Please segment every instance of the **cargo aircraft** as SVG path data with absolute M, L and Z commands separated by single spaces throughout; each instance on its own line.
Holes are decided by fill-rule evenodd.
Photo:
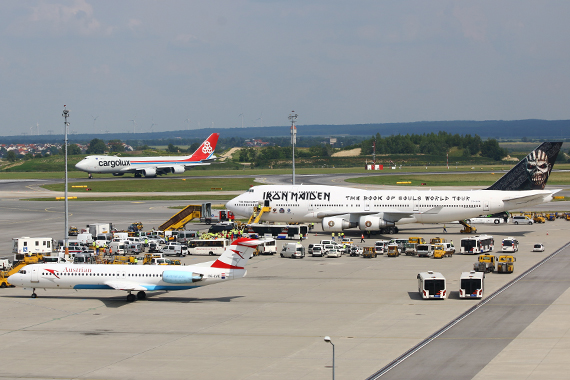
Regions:
M 235 240 L 217 260 L 185 266 L 147 265 L 80 264 L 34 264 L 28 265 L 8 278 L 9 283 L 17 286 L 33 289 L 32 298 L 36 298 L 35 289 L 114 289 L 128 292 L 127 301 L 132 303 L 136 299 L 142 300 L 146 298 L 146 291 L 185 290 L 245 277 L 247 272 L 245 266 L 257 246 L 263 242 L 262 240 L 240 238 Z
M 187 169 L 194 166 L 204 165 L 208 165 L 217 158 L 214 154 L 219 135 L 218 133 L 213 133 L 208 137 L 192 155 L 186 156 L 140 157 L 124 157 L 101 155 L 94 155 L 88 156 L 74 166 L 78 169 L 89 173 L 90 179 L 92 173 L 111 173 L 116 176 L 121 176 L 127 173 L 134 173 L 135 178 L 146 177 L 154 177 L 168 173 L 181 174 Z
M 554 194 L 561 190 L 544 190 L 545 186 L 562 144 L 561 142 L 545 142 L 535 149 L 490 187 L 480 190 L 426 190 L 412 189 L 390 190 L 366 190 L 333 186 L 317 185 L 298 186 L 266 185 L 252 187 L 245 193 L 229 201 L 225 206 L 236 215 L 248 216 L 252 214 L 254 207 L 263 206 L 269 210 L 262 214 L 260 221 L 289 223 L 320 222 L 324 231 L 338 232 L 351 228 L 357 228 L 363 231 L 378 231 L 392 234 L 398 232 L 397 225 L 412 223 L 446 223 L 535 205 L 552 200 Z

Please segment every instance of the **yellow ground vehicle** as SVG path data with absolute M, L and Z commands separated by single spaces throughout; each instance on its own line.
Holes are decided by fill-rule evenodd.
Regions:
M 400 255 L 400 251 L 398 245 L 396 244 L 389 244 L 388 247 L 387 256 L 390 257 L 396 257 Z
M 30 254 L 32 255 L 16 254 L 17 261 L 14 261 L 12 269 L 5 271 L 0 271 L 0 287 L 4 288 L 7 287 L 12 287 L 12 285 L 8 283 L 7 278 L 12 275 L 16 273 L 22 268 L 27 265 L 31 264 L 35 264 L 43 261 L 43 255 L 34 253 Z
M 500 273 L 513 273 L 514 269 L 514 263 L 516 260 L 515 256 L 509 255 L 501 255 L 498 259 L 497 268 L 497 272 Z
M 546 220 L 545 217 L 542 216 L 537 214 L 538 215 L 535 215 L 533 219 L 534 223 L 545 223 Z
M 144 255 L 143 260 L 143 265 L 148 265 L 152 263 L 152 259 L 161 258 L 163 257 L 160 255 L 147 253 L 147 254 Z
M 430 239 L 430 244 L 437 244 L 444 243 L 447 241 L 444 239 L 439 237 L 435 237 Z M 423 244 L 425 244 L 424 242 Z
M 474 265 L 474 270 L 478 272 L 494 272 L 497 259 L 496 257 L 491 254 L 483 254 L 478 257 L 478 261 Z
M 135 264 L 135 257 L 133 256 L 115 256 L 113 261 L 112 264 L 123 264 L 127 265 L 131 264 Z
M 425 244 L 426 242 L 424 238 L 420 237 L 409 237 L 408 241 L 409 243 L 420 244 Z
M 435 244 L 434 247 L 433 258 L 440 259 L 444 257 L 446 253 L 443 244 Z
M 552 213 L 547 213 L 545 216 L 546 220 L 549 221 L 554 221 L 556 218 L 557 217 L 556 214 Z
M 70 226 L 69 229 L 68 235 L 71 236 L 77 236 L 79 232 L 77 228 L 78 227 L 72 226 Z
M 363 251 L 362 256 L 364 258 L 376 258 L 377 256 L 376 252 L 375 251 L 375 247 L 363 247 Z

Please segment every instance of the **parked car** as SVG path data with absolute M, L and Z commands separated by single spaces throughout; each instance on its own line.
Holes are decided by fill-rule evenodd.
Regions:
M 314 244 L 311 250 L 311 253 L 313 257 L 317 256 L 321 257 L 324 256 L 324 249 L 322 245 L 318 244 Z
M 535 243 L 532 250 L 534 252 L 544 252 L 545 248 L 543 244 L 539 243 Z
M 330 249 L 326 251 L 326 257 L 334 257 L 339 258 L 342 256 L 342 252 L 335 247 L 335 248 Z

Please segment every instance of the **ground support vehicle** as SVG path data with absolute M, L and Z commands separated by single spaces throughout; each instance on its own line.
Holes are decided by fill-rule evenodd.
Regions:
M 388 245 L 387 257 L 398 257 L 400 254 L 400 249 L 398 245 L 392 243 Z
M 71 226 L 69 227 L 68 236 L 77 236 L 79 232 L 77 227 L 73 226 Z
M 497 258 L 491 254 L 483 254 L 478 257 L 478 262 L 474 263 L 474 270 L 478 272 L 483 272 L 487 273 L 494 272 L 496 269 L 496 264 Z
M 299 243 L 286 243 L 285 245 L 284 243 L 282 250 L 280 254 L 281 257 L 298 258 L 304 258 L 305 256 L 305 248 Z
M 533 222 L 536 223 L 545 223 L 546 219 L 543 216 L 539 215 L 535 215 L 533 219 Z
M 521 224 L 527 224 L 531 225 L 533 224 L 533 220 L 528 216 L 513 216 L 511 220 L 511 223 L 516 225 Z
M 0 288 L 13 287 L 15 286 L 13 285 L 11 285 L 7 280 L 9 276 L 8 271 L 3 271 L 5 270 L 1 271 L 0 272 Z
M 374 247 L 363 247 L 362 257 L 365 258 L 376 258 L 377 256 Z
M 342 252 L 335 247 L 326 251 L 325 257 L 329 258 L 330 257 L 340 258 L 342 256 Z
M 539 243 L 537 243 L 533 245 L 533 247 L 532 251 L 535 252 L 544 252 L 545 249 L 543 244 Z
M 202 214 L 203 205 L 188 205 L 177 213 L 164 223 L 159 226 L 159 230 L 162 231 L 176 230 L 184 228 L 184 226 L 194 218 L 201 218 Z
M 489 252 L 493 250 L 494 246 L 494 240 L 492 236 L 486 235 L 478 235 L 480 236 L 475 236 L 461 239 L 460 244 L 460 250 L 462 254 L 475 254 Z
M 144 255 L 143 260 L 143 265 L 147 265 L 151 264 L 153 259 L 162 258 L 162 255 L 160 254 L 152 254 L 148 253 Z
M 277 249 L 276 240 L 271 238 L 266 238 L 268 239 L 263 239 L 263 243 L 257 246 L 257 249 L 261 255 L 273 255 L 277 253 Z
M 148 252 L 152 253 L 157 252 L 162 252 L 162 248 L 159 243 L 160 242 L 154 241 L 150 241 L 152 242 L 149 242 Z
M 469 271 L 471 272 L 464 272 L 461 274 L 460 281 L 459 298 L 482 298 L 483 294 L 484 286 L 485 273 L 483 272 Z
M 375 242 L 375 250 L 378 255 L 382 255 L 387 252 L 387 246 L 390 242 L 387 240 L 381 240 Z
M 351 247 L 350 248 L 349 255 L 352 257 L 361 256 L 364 252 L 363 248 L 362 248 L 355 245 Z M 374 251 L 375 255 L 374 257 L 375 257 L 379 254 L 375 251 L 375 247 L 372 247 Z
M 9 276 L 18 272 L 22 268 L 27 265 L 31 264 L 35 264 L 39 263 L 43 261 L 43 254 L 33 253 L 31 254 L 15 254 L 15 260 L 12 265 L 12 268 L 6 271 L 0 272 L 0 287 L 4 288 L 7 287 L 13 287 L 7 280 Z
M 133 256 L 115 256 L 113 259 L 113 260 L 112 264 L 123 265 L 132 265 L 136 264 L 136 258 Z
M 468 224 L 469 223 L 463 220 L 459 220 L 459 223 L 463 225 L 464 227 L 461 231 L 460 229 L 460 233 L 476 233 L 477 231 L 478 230 L 474 227 Z
M 446 286 L 446 280 L 444 276 L 438 272 L 429 271 L 425 272 L 422 272 L 417 275 L 418 285 L 418 291 L 423 299 L 445 299 L 447 295 Z
M 432 244 L 418 244 L 416 249 L 417 251 L 417 256 L 420 257 L 429 257 L 433 256 L 433 252 L 434 252 Z
M 355 243 L 353 241 L 352 238 L 343 237 L 340 243 L 341 244 L 351 245 Z
M 551 213 L 547 213 L 545 216 L 546 220 L 549 221 L 554 221 L 556 218 L 557 217 L 556 214 Z
M 500 255 L 498 259 L 497 266 L 497 272 L 500 273 L 513 273 L 514 269 L 514 263 L 516 260 L 515 256 L 509 255 Z
M 445 254 L 445 250 L 442 244 L 434 244 L 433 247 L 433 258 L 438 259 L 439 259 L 443 258 Z
M 246 231 L 251 234 L 257 234 L 258 236 L 266 238 L 283 239 L 299 240 L 306 237 L 308 233 L 308 225 L 304 224 L 294 225 L 285 225 L 253 224 L 248 224 L 246 227 Z
M 197 239 L 195 240 L 191 240 L 188 244 L 188 248 L 187 252 L 189 255 L 200 254 L 217 255 L 221 255 L 226 249 L 230 244 L 230 239 Z
M 426 242 L 424 238 L 420 237 L 409 237 L 408 242 L 410 243 L 421 244 L 425 244 Z
M 430 244 L 436 244 L 445 243 L 446 241 L 446 239 L 438 237 L 435 237 L 430 239 Z
M 318 256 L 320 257 L 324 256 L 324 249 L 322 245 L 320 244 L 314 244 L 312 248 L 312 256 L 314 257 Z
M 162 250 L 164 255 L 171 256 L 185 257 L 188 253 L 188 247 L 184 245 L 176 243 L 171 243 L 165 246 L 164 246 Z
M 405 255 L 410 256 L 415 256 L 417 253 L 417 243 L 416 243 L 409 242 L 404 244 L 404 251 Z
M 502 240 L 502 249 L 500 249 L 504 252 L 517 252 L 519 243 L 518 242 L 514 237 L 508 237 Z
M 392 239 L 390 242 L 390 244 L 397 244 L 400 252 L 403 252 L 404 250 L 404 246 L 408 241 L 408 239 Z

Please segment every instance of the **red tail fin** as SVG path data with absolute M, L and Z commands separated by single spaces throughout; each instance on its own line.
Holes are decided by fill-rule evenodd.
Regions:
M 189 160 L 196 161 L 204 160 L 210 158 L 213 154 L 215 150 L 219 136 L 219 133 L 212 133 L 189 158 Z

